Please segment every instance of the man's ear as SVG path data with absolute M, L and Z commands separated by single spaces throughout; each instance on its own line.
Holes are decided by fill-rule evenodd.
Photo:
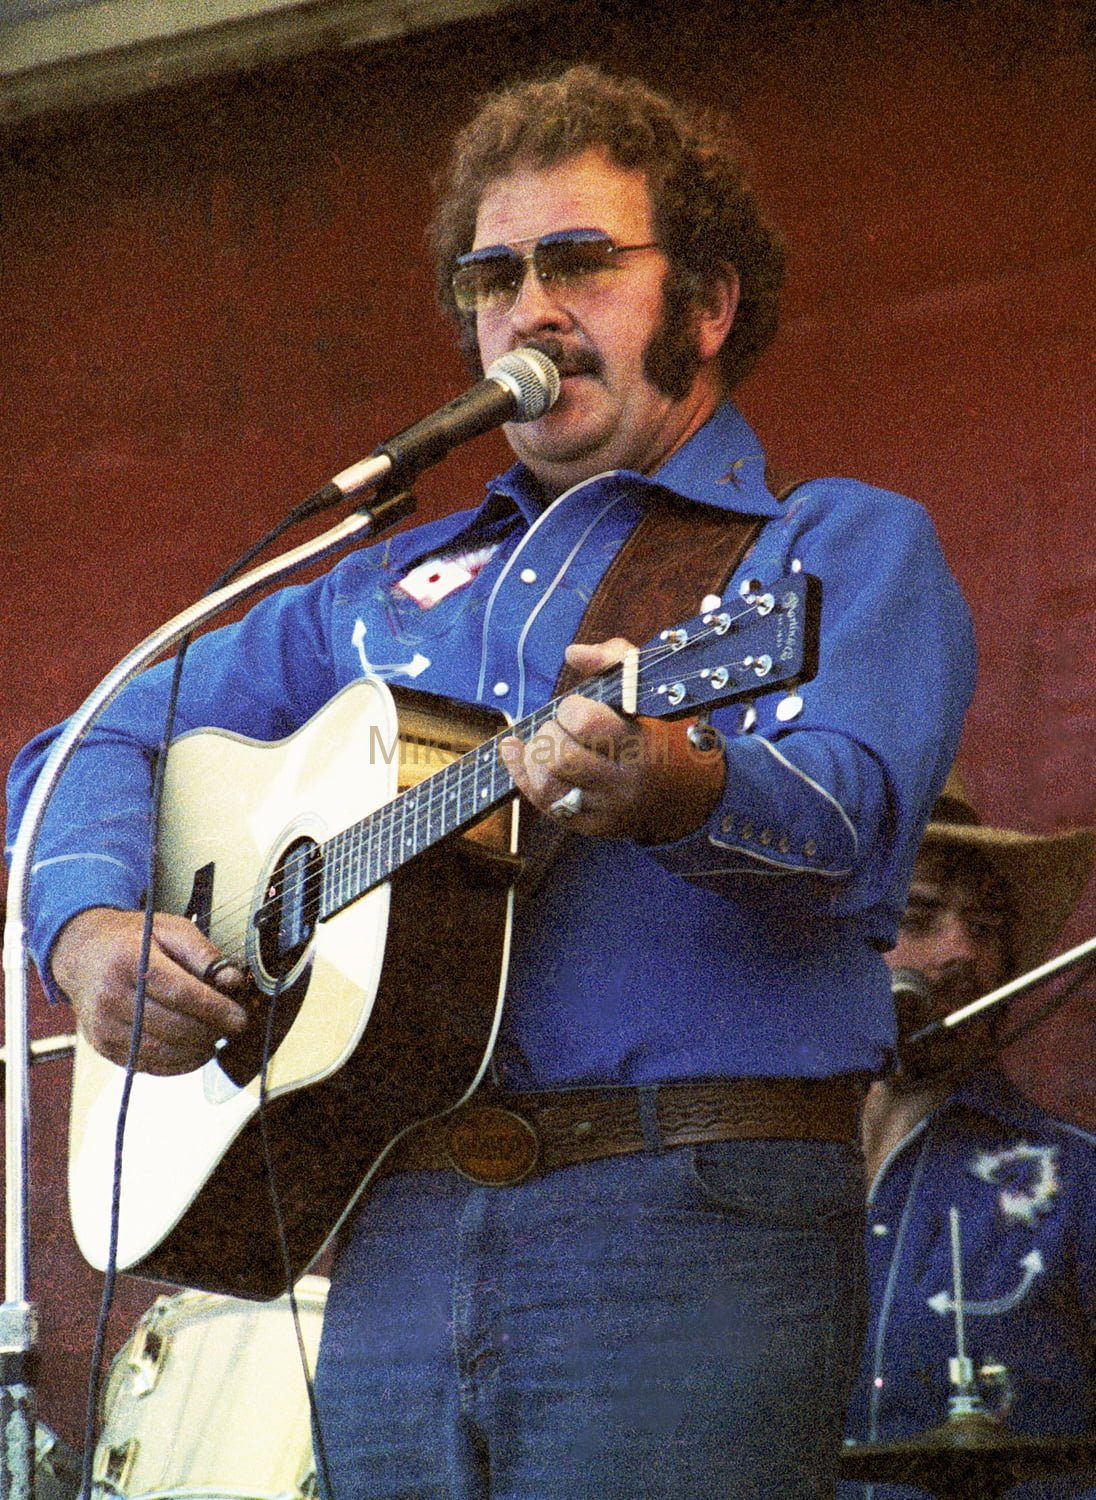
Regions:
M 698 292 L 695 303 L 695 333 L 698 352 L 702 360 L 711 360 L 717 356 L 731 330 L 740 298 L 740 282 L 736 268 L 728 262 L 709 283 Z

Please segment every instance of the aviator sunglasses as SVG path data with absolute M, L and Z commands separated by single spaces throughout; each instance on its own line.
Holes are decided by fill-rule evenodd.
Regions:
M 657 242 L 619 246 L 604 230 L 577 227 L 515 241 L 512 245 L 492 245 L 458 256 L 451 283 L 457 307 L 464 314 L 485 313 L 506 314 L 518 300 L 524 281 L 526 264 L 531 263 L 540 282 L 558 292 L 573 294 L 604 272 L 617 268 L 618 258 L 626 253 L 658 248 Z

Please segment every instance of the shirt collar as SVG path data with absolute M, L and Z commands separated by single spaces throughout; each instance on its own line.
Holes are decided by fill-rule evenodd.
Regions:
M 965 1108 L 990 1117 L 1012 1128 L 1037 1128 L 1044 1117 L 1038 1107 L 1017 1089 L 1001 1070 L 988 1066 L 970 1073 L 941 1105 L 939 1113 Z
M 730 401 L 722 403 L 707 422 L 650 477 L 629 471 L 609 471 L 615 475 L 625 474 L 638 485 L 664 489 L 694 501 L 730 511 L 769 517 L 780 515 L 780 506 L 765 484 L 765 454 L 753 430 Z M 504 499 L 519 510 L 530 524 L 544 509 L 543 495 L 536 480 L 520 461 L 492 482 L 488 489 L 488 508 Z M 598 475 L 583 483 L 595 484 L 607 476 Z

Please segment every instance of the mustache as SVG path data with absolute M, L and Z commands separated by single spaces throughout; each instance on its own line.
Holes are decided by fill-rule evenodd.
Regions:
M 550 336 L 529 338 L 522 341 L 522 346 L 540 351 L 553 361 L 561 376 L 574 375 L 601 375 L 602 362 L 593 350 L 580 347 L 569 349 L 560 340 Z
M 960 1008 L 981 997 L 983 988 L 972 974 L 958 974 L 954 976 L 942 978 L 940 982 L 933 986 L 933 994 L 938 1006 L 943 1006 L 947 1012 Z

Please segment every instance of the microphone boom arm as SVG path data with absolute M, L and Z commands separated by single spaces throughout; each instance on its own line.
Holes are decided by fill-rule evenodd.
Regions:
M 30 1060 L 26 925 L 31 857 L 48 803 L 81 738 L 121 690 L 153 660 L 230 606 L 343 548 L 362 534 L 374 533 L 405 518 L 416 507 L 407 485 L 423 469 L 459 443 L 508 421 L 533 421 L 549 409 L 559 396 L 560 378 L 554 363 L 544 351 L 532 347 L 512 351 L 496 360 L 476 386 L 379 447 L 371 457 L 344 470 L 289 514 L 291 524 L 367 492 L 373 499 L 371 509 L 364 505 L 322 534 L 209 593 L 147 637 L 110 672 L 63 727 L 48 754 L 24 810 L 11 858 L 8 909 L 2 938 L 7 1044 L 5 1087 L 5 1298 L 0 1310 L 0 1500 L 31 1500 L 34 1478 L 36 1314 L 27 1297 L 29 1242 L 27 1218 Z
M 1024 974 L 1013 979 L 937 1021 L 930 1022 L 906 1038 L 907 1045 L 914 1044 L 943 1029 L 953 1029 L 978 1013 L 1028 990 L 1048 978 L 1096 953 L 1096 937 L 1093 937 Z
M 149 664 L 197 628 L 232 606 L 351 543 L 401 520 L 415 508 L 414 498 L 406 491 L 380 497 L 372 511 L 364 506 L 312 539 L 257 567 L 194 603 L 146 637 L 99 684 L 67 722 L 51 748 L 26 805 L 12 852 L 3 946 L 5 986 L 5 1190 L 4 1299 L 0 1313 L 0 1500 L 29 1500 L 33 1493 L 36 1414 L 37 1315 L 28 1298 L 29 1260 L 28 1203 L 29 1073 L 31 1058 L 27 972 L 26 914 L 29 897 L 31 856 L 48 804 L 64 771 L 85 733 L 125 686 Z

